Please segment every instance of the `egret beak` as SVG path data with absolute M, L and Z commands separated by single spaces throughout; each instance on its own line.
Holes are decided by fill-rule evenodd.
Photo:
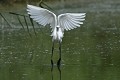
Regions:
M 56 27 L 58 32 L 59 28 L 59 27 Z

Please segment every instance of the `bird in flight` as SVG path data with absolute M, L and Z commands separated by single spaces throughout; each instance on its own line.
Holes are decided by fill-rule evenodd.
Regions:
M 51 63 L 53 64 L 52 58 L 54 49 L 54 43 L 55 41 L 59 42 L 59 52 L 60 56 L 57 64 L 60 64 L 61 58 L 61 44 L 64 33 L 64 30 L 68 31 L 69 30 L 79 27 L 80 27 L 81 24 L 83 24 L 83 22 L 85 19 L 86 13 L 67 13 L 61 14 L 57 16 L 52 12 L 44 8 L 39 7 L 31 5 L 27 5 L 27 9 L 28 13 L 32 19 L 41 25 L 46 26 L 48 24 L 50 24 L 50 28 L 53 30 L 51 30 L 52 34 L 51 33 L 53 43 L 52 50 Z

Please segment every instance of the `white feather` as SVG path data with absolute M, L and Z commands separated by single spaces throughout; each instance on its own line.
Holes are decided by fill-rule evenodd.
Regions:
M 53 36 L 53 40 L 63 41 L 62 40 L 64 32 L 64 28 L 66 30 L 70 30 L 75 28 L 80 27 L 81 24 L 83 24 L 83 22 L 85 19 L 85 14 L 87 13 L 70 13 L 60 14 L 57 18 L 56 15 L 54 13 L 46 9 L 39 7 L 38 7 L 31 5 L 27 5 L 27 9 L 28 13 L 33 20 L 44 26 L 47 26 L 45 25 L 50 24 L 51 28 L 52 28 L 52 32 L 51 36 Z M 58 31 L 57 29 L 58 27 Z
M 44 26 L 47 26 L 45 25 L 50 24 L 51 27 L 54 28 L 56 24 L 57 24 L 55 18 L 56 20 L 56 15 L 52 12 L 46 9 L 38 7 L 31 5 L 27 5 L 27 9 L 28 13 L 29 14 L 32 19 L 33 17 L 33 21 L 34 20 L 40 24 Z
M 68 30 L 75 29 L 73 28 L 79 27 L 81 26 L 79 25 L 84 23 L 82 21 L 86 20 L 84 19 L 85 17 L 85 13 L 64 13 L 66 14 L 62 14 L 58 16 L 58 21 L 60 26 L 65 29 Z

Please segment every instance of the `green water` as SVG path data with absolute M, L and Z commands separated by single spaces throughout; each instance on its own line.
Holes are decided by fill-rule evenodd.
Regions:
M 87 13 L 86 20 L 83 25 L 79 28 L 69 31 L 65 32 L 65 33 L 62 44 L 62 58 L 60 70 L 57 68 L 56 64 L 59 57 L 58 52 L 58 45 L 56 42 L 55 48 L 55 52 L 53 58 L 54 63 L 53 71 L 51 71 L 51 61 L 50 63 L 51 55 L 52 39 L 50 35 L 51 33 L 49 28 L 48 27 L 44 28 L 35 28 L 37 35 L 36 37 L 32 28 L 30 30 L 30 35 L 27 30 L 28 29 L 16 28 L 17 27 L 21 25 L 16 21 L 15 20 L 15 15 L 12 19 L 14 24 L 17 25 L 15 28 L 9 28 L 9 26 L 4 25 L 5 23 L 1 23 L 0 32 L 0 80 L 53 80 L 86 80 L 119 80 L 120 76 L 120 18 L 119 14 L 120 14 L 119 8 L 114 8 L 113 6 L 114 9 L 107 10 L 101 9 L 96 10 L 92 12 L 89 8 L 82 11 Z M 73 10 L 73 12 L 78 10 L 70 9 L 65 9 L 69 11 Z M 0 19 L 1 21 L 2 22 L 4 20 Z

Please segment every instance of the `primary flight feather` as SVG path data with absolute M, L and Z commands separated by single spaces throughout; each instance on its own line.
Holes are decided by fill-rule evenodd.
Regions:
M 44 26 L 47 26 L 45 25 L 50 24 L 51 28 L 52 28 L 52 32 L 51 36 L 53 37 L 53 41 L 57 40 L 58 41 L 62 42 L 63 34 L 64 34 L 64 30 L 70 30 L 75 28 L 80 27 L 81 24 L 83 24 L 83 22 L 85 19 L 85 17 L 86 13 L 67 13 L 61 14 L 57 16 L 52 12 L 46 9 L 39 7 L 31 5 L 27 5 L 27 9 L 28 13 L 33 20 Z

